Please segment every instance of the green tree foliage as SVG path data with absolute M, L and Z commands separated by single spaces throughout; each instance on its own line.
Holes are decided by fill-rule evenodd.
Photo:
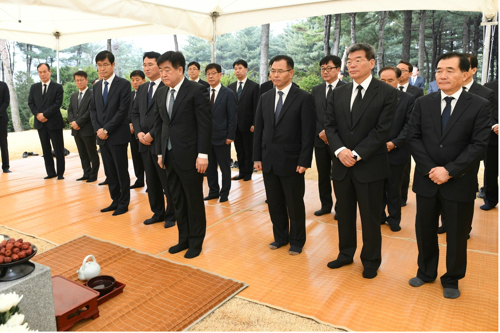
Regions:
M 34 82 L 32 78 L 24 72 L 16 72 L 14 80 L 15 88 L 18 99 L 19 111 L 22 124 L 24 129 L 29 129 L 29 119 L 32 115 L 31 111 L 28 105 L 28 99 L 29 93 L 31 86 Z M 9 122 L 9 131 L 13 130 L 11 122 Z

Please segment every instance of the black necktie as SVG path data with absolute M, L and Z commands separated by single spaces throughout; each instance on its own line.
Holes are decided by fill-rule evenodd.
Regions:
M 82 97 L 82 92 L 79 93 L 78 104 L 78 108 L 79 108 L 81 103 Z
M 239 102 L 240 98 L 242 91 L 242 86 L 243 82 L 239 82 L 240 84 L 238 88 L 237 93 L 238 100 Z
M 399 88 L 403 93 L 404 91 L 404 86 L 400 86 Z
M 353 113 L 358 110 L 361 106 L 362 100 L 362 91 L 363 87 L 360 85 L 357 86 L 358 91 L 357 95 L 353 103 L 351 110 L 351 123 L 352 125 L 353 117 Z
M 103 103 L 105 106 L 107 98 L 108 94 L 108 84 L 110 84 L 106 81 L 104 81 L 104 85 L 105 85 L 103 93 Z
M 282 91 L 278 91 L 279 97 L 275 112 L 275 125 L 277 122 L 283 105 L 283 102 L 282 97 L 284 93 Z
M 446 105 L 442 113 L 442 119 L 441 117 L 442 127 L 442 134 L 444 134 L 445 128 L 448 121 L 451 115 L 451 103 L 454 98 L 452 97 L 445 97 Z
M 46 95 L 47 89 L 47 84 L 42 85 L 44 86 L 43 93 L 43 98 L 44 100 Z
M 215 99 L 215 89 L 212 89 L 212 93 L 210 101 L 212 107 L 213 107 Z
M 155 84 L 155 82 L 151 82 L 150 84 L 150 88 L 148 94 L 148 109 L 151 104 L 151 102 L 153 94 L 153 87 Z
M 463 86 L 463 91 L 467 92 L 467 87 L 465 86 Z
M 327 94 L 327 102 L 330 97 L 332 93 L 333 89 L 332 90 L 332 86 L 333 85 L 329 84 L 328 87 L 329 88 Z

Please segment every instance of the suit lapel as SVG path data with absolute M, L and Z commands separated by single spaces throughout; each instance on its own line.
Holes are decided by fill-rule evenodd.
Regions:
M 371 101 L 378 93 L 378 88 L 379 86 L 375 78 L 372 78 L 372 80 L 365 93 L 361 103 L 360 107 L 355 110 L 352 110 L 352 127 L 356 126 L 357 123 Z
M 216 108 L 222 99 L 223 97 L 226 93 L 225 88 L 224 90 L 222 86 L 218 93 L 213 105 L 212 110 L 216 109 Z M 209 89 L 211 89 L 210 87 Z
M 87 101 L 85 100 L 90 99 L 91 94 L 91 90 L 89 89 L 87 89 L 87 90 L 83 96 L 82 95 L 82 99 L 80 103 L 80 106 L 78 106 L 78 101 L 79 91 L 78 94 L 76 96 L 76 104 L 79 111 L 82 106 Z
M 469 105 L 471 101 L 470 100 L 471 96 L 463 92 L 460 96 L 445 127 L 444 132 L 440 139 L 442 139 L 447 135 L 452 127 L 465 111 Z
M 432 96 L 430 103 L 431 104 L 429 110 L 431 110 L 430 112 L 430 116 L 434 125 L 435 130 L 438 138 L 442 137 L 441 136 L 441 94 L 437 94 Z M 436 109 L 436 112 L 432 111 Z
M 147 111 L 148 111 L 153 108 L 153 107 L 155 103 L 155 96 L 158 91 L 158 89 L 164 86 L 163 82 L 160 81 L 160 82 L 157 87 L 155 93 L 154 91 L 154 95 L 152 97 L 151 103 L 147 109 Z M 146 106 L 147 104 L 147 94 L 146 96 Z M 146 90 L 147 93 L 150 93 L 148 92 L 150 91 Z
M 344 114 L 347 120 L 347 122 L 349 126 L 349 128 L 352 128 L 351 115 L 350 105 L 353 86 L 353 83 L 348 83 L 345 87 L 346 92 L 344 94 L 340 94 L 340 96 L 342 108 L 344 110 Z
M 110 86 L 109 88 L 108 95 L 106 100 L 106 104 L 104 106 L 105 109 L 117 89 L 115 85 L 113 90 Z M 117 84 L 118 80 L 117 81 L 118 77 L 116 75 L 111 85 L 115 84 Z M 133 93 L 131 97 L 132 99 L 133 97 Z
M 97 106 L 99 106 L 104 110 L 103 100 L 102 95 L 102 80 L 99 81 L 99 82 L 95 84 L 95 90 L 94 88 L 96 98 L 94 102 L 96 106 L 96 109 L 98 109 Z
M 188 91 L 188 82 L 185 78 L 184 81 L 176 95 L 173 107 L 171 121 L 175 116 L 176 114 L 180 104 L 186 95 Z M 170 93 L 170 88 L 169 91 Z M 168 114 L 168 109 L 167 112 Z
M 296 97 L 298 88 L 294 87 L 293 84 L 292 85 L 287 96 L 280 112 L 279 117 L 276 122 L 277 125 L 283 117 L 285 113 L 286 113 L 290 106 L 293 102 Z

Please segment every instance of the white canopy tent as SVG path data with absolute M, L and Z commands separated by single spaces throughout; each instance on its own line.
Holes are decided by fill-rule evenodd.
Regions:
M 162 34 L 186 34 L 200 37 L 215 42 L 216 36 L 248 27 L 269 23 L 320 15 L 339 13 L 393 10 L 445 10 L 482 12 L 486 20 L 494 19 L 498 10 L 498 0 L 422 0 L 409 2 L 398 0 L 231 0 L 52 0 L 0 0 L 0 38 L 49 47 L 58 50 L 97 40 L 141 35 Z

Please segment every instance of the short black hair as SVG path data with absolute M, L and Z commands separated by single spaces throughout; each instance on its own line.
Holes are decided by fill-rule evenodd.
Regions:
M 86 79 L 88 78 L 87 73 L 84 71 L 80 70 L 78 71 L 73 74 L 73 78 L 75 78 L 75 76 L 82 76 Z
M 193 65 L 195 65 L 198 69 L 199 71 L 201 67 L 199 63 L 195 61 L 193 61 L 189 63 L 187 67 L 188 68 L 192 66 Z
M 47 66 L 48 71 L 50 71 L 50 67 L 48 63 L 41 63 L 37 66 L 37 70 L 38 70 L 40 66 L 45 65 Z
M 109 51 L 105 50 L 98 53 L 95 58 L 96 63 L 99 61 L 103 61 L 107 59 L 112 65 L 115 61 L 115 58 L 113 54 Z
M 469 70 L 471 66 L 469 60 L 466 55 L 460 53 L 454 52 L 447 52 L 447 53 L 440 55 L 436 61 L 436 68 L 437 68 L 440 61 L 443 60 L 447 59 L 456 58 L 455 57 L 459 59 L 459 69 L 463 72 L 469 71 Z
M 207 65 L 205 69 L 205 73 L 207 73 L 208 70 L 212 69 L 216 69 L 217 73 L 221 73 L 222 71 L 222 69 L 220 65 L 216 63 L 211 63 Z
M 395 72 L 396 76 L 396 78 L 400 78 L 401 74 L 401 70 L 398 68 L 394 66 L 388 66 L 381 68 L 378 74 L 380 78 L 381 73 L 387 70 L 391 70 Z
M 287 66 L 291 68 L 292 70 L 294 67 L 294 62 L 292 58 L 288 56 L 284 55 L 277 55 L 271 59 L 271 64 L 277 61 L 285 60 L 287 64 Z
M 168 61 L 171 63 L 174 69 L 179 69 L 177 68 L 182 67 L 183 73 L 185 72 L 185 63 L 186 65 L 185 59 L 182 53 L 180 52 L 172 51 L 168 51 L 161 55 L 157 60 L 157 64 L 160 65 L 165 62 Z
M 329 63 L 331 61 L 335 66 L 340 68 L 341 66 L 341 60 L 338 56 L 332 55 L 327 55 L 321 59 L 319 64 L 321 65 L 325 65 Z
M 131 72 L 130 77 L 132 80 L 132 77 L 136 76 L 140 76 L 143 79 L 145 79 L 145 75 L 143 71 L 141 70 L 135 70 Z
M 374 49 L 370 44 L 366 43 L 356 43 L 352 45 L 348 49 L 347 53 L 347 57 L 350 53 L 357 51 L 361 51 L 359 50 L 365 51 L 365 57 L 369 60 L 375 59 L 375 53 Z
M 160 53 L 152 51 L 148 52 L 145 52 L 143 55 L 143 62 L 146 57 L 152 59 L 158 59 L 160 57 Z
M 248 65 L 246 61 L 242 59 L 239 59 L 234 62 L 232 67 L 234 68 L 237 65 L 241 65 L 245 68 L 248 68 Z
M 470 63 L 470 68 L 477 68 L 478 66 L 478 61 L 477 57 L 473 54 L 469 53 L 466 53 L 465 55 L 468 59 Z
M 408 71 L 411 72 L 413 71 L 413 66 L 410 62 L 402 60 L 400 60 L 398 64 L 404 64 L 408 66 Z

